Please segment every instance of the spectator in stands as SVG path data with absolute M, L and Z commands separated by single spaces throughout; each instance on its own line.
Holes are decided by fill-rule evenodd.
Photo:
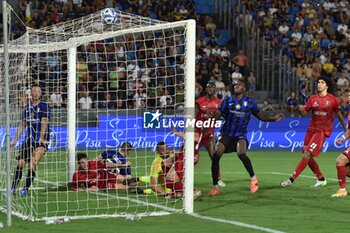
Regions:
M 53 108 L 61 108 L 63 101 L 60 89 L 59 87 L 56 87 L 54 93 L 50 95 L 50 106 Z
M 272 104 L 267 101 L 269 100 L 264 100 L 261 108 L 262 111 L 275 111 L 275 110 L 272 105 Z
M 143 106 L 142 100 L 145 100 L 147 98 L 147 94 L 144 92 L 144 88 L 139 88 L 136 92 L 134 96 L 135 97 L 133 97 L 136 102 L 136 108 L 142 108 Z
M 217 98 L 222 99 L 223 95 L 222 97 L 222 94 L 225 90 L 225 83 L 223 81 L 221 75 L 216 81 L 213 76 L 212 78 L 210 79 L 215 81 L 216 89 L 216 91 L 217 95 L 219 92 L 221 96 L 217 96 Z
M 242 76 L 241 72 L 240 74 L 240 70 L 239 66 L 235 66 L 234 71 L 231 75 L 231 79 L 232 83 L 234 83 L 238 82 L 239 78 L 243 77 Z
M 340 91 L 343 92 L 347 89 L 348 89 L 349 85 L 349 81 L 346 76 L 346 72 L 342 72 L 338 80 L 337 81 L 337 86 Z
M 165 93 L 161 96 L 159 100 L 160 104 L 160 107 L 164 108 L 165 107 L 169 105 L 170 104 L 172 104 L 172 100 L 171 97 L 168 93 L 168 89 L 165 88 Z
M 184 98 L 185 92 L 184 83 L 183 79 L 181 79 L 176 86 L 176 93 L 175 97 L 176 99 L 176 103 L 180 103 L 184 102 Z
M 115 102 L 112 98 L 112 97 L 111 93 L 104 93 L 104 100 L 100 102 L 99 103 L 98 108 L 110 109 L 114 109 L 115 107 Z
M 81 96 L 78 102 L 79 104 L 79 108 L 82 110 L 88 110 L 92 109 L 92 104 L 93 102 L 90 96 L 89 97 L 89 92 L 87 91 L 82 91 L 81 93 L 80 91 L 80 96 Z
M 256 82 L 256 77 L 255 77 L 253 72 L 250 72 L 250 74 L 247 79 L 248 83 L 248 96 L 254 98 L 255 98 Z
M 298 100 L 296 96 L 296 94 L 294 90 L 293 91 L 292 89 L 291 94 L 287 99 L 285 105 L 286 110 L 289 112 L 291 117 L 292 117 L 296 116 L 294 115 L 298 110 L 298 104 L 299 106 Z
M 227 68 L 228 68 L 229 63 L 231 54 L 230 53 L 230 52 L 227 47 L 228 46 L 223 46 L 223 48 L 221 50 L 221 55 L 220 53 L 221 59 L 221 61 L 222 67 Z
M 207 35 L 212 36 L 212 38 L 215 34 L 216 27 L 217 27 L 215 23 L 214 23 L 212 18 L 210 16 L 208 20 L 208 21 L 205 25 L 205 29 L 207 33 Z
M 217 94 L 218 99 L 221 95 L 221 100 L 222 100 L 231 96 L 232 94 L 230 90 L 231 90 L 230 86 L 228 85 L 226 85 L 224 90 L 218 91 Z
M 214 78 L 214 79 L 218 80 L 220 76 L 221 79 L 222 77 L 222 72 L 220 68 L 219 67 L 219 63 L 214 63 L 214 66 L 212 70 L 212 74 L 211 74 Z
M 243 75 L 245 75 L 245 67 L 248 62 L 248 57 L 244 54 L 243 50 L 239 50 L 238 56 L 237 54 L 233 59 L 233 63 L 237 66 L 239 67 L 239 72 Z

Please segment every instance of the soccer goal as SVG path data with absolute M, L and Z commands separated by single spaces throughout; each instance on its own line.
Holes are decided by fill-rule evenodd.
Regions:
M 195 20 L 189 20 L 169 23 L 121 12 L 115 9 L 106 9 L 96 13 L 62 23 L 38 29 L 27 28 L 26 33 L 18 39 L 9 41 L 7 55 L 1 48 L 1 112 L 5 112 L 5 96 L 4 79 L 9 78 L 9 118 L 11 141 L 22 120 L 24 107 L 31 101 L 30 90 L 35 84 L 42 89 L 42 100 L 50 105 L 48 147 L 36 170 L 36 176 L 27 195 L 21 195 L 21 189 L 25 182 L 28 165 L 23 170 L 23 174 L 15 193 L 11 195 L 12 203 L 11 213 L 27 220 L 42 220 L 67 217 L 74 219 L 125 216 L 129 214 L 136 214 L 140 216 L 159 215 L 184 211 L 190 214 L 193 210 L 193 140 L 185 140 L 186 155 L 185 166 L 185 191 L 182 198 L 167 198 L 153 193 L 147 179 L 137 185 L 147 194 L 137 193 L 132 189 L 117 189 L 90 191 L 73 191 L 71 185 L 73 174 L 78 168 L 76 153 L 81 152 L 88 154 L 89 160 L 95 159 L 105 150 L 118 150 L 124 142 L 131 142 L 133 149 L 127 158 L 131 163 L 131 173 L 133 177 L 149 176 L 152 161 L 155 157 L 155 147 L 158 141 L 165 141 L 170 148 L 181 149 L 182 141 L 171 133 L 171 127 L 147 127 L 147 116 L 157 111 L 161 113 L 178 117 L 190 117 L 194 106 L 195 60 Z M 7 210 L 6 177 L 12 176 L 17 164 L 16 156 L 20 155 L 26 132 L 19 138 L 14 148 L 10 150 L 11 160 L 11 174 L 6 174 L 6 130 L 6 117 L 1 113 L 0 130 L 2 150 L 0 160 L 0 190 L 3 194 L 0 198 L 0 207 L 3 212 Z M 4 72 L 4 61 L 7 57 L 9 62 L 8 78 Z M 192 132 L 186 131 L 186 138 L 193 138 Z

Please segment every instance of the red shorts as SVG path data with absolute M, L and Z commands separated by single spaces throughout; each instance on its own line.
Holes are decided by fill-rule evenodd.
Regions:
M 177 157 L 175 163 L 175 171 L 180 179 L 183 180 L 184 172 L 184 156 L 183 152 L 181 152 L 177 154 Z
M 202 146 L 208 141 L 215 138 L 214 137 L 214 136 L 211 132 L 207 131 L 209 132 L 202 133 L 202 135 L 201 139 L 199 143 L 199 148 Z
M 350 160 L 350 147 L 349 147 L 341 153 L 343 154 L 344 155 Z
M 115 189 L 117 181 L 117 174 L 109 173 L 111 172 L 106 172 L 104 178 L 100 179 L 99 178 L 98 184 L 98 188 L 101 189 Z
M 313 132 L 307 131 L 307 133 L 304 140 L 304 145 L 302 149 L 302 152 L 308 152 L 313 156 L 318 157 L 320 154 L 322 148 L 325 141 L 326 136 L 325 135 L 323 132 Z

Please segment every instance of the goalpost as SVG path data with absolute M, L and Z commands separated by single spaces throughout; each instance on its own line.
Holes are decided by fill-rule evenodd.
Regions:
M 10 135 L 11 141 L 22 118 L 22 111 L 29 101 L 30 88 L 35 84 L 41 87 L 43 101 L 48 102 L 51 108 L 49 123 L 50 137 L 48 149 L 37 167 L 35 179 L 26 197 L 20 194 L 27 172 L 27 166 L 23 170 L 23 176 L 14 195 L 0 195 L 0 210 L 6 211 L 10 205 L 6 201 L 12 198 L 12 214 L 28 220 L 43 220 L 66 217 L 73 219 L 124 216 L 131 214 L 142 216 L 159 215 L 182 211 L 193 213 L 193 131 L 186 130 L 185 150 L 184 193 L 183 198 L 170 199 L 150 193 L 146 194 L 139 194 L 126 190 L 114 190 L 91 192 L 84 191 L 74 192 L 70 186 L 73 173 L 77 170 L 76 152 L 86 152 L 90 159 L 94 159 L 103 151 L 112 149 L 117 150 L 123 142 L 130 142 L 135 150 L 127 157 L 132 164 L 132 176 L 140 176 L 149 175 L 152 161 L 155 157 L 155 146 L 158 141 L 165 141 L 172 149 L 180 149 L 182 141 L 171 134 L 171 128 L 144 128 L 145 114 L 158 111 L 175 119 L 182 118 L 193 118 L 194 113 L 195 65 L 195 20 L 189 20 L 170 23 L 112 10 L 117 14 L 112 23 L 104 19 L 99 12 L 66 22 L 39 29 L 27 28 L 26 34 L 15 40 L 9 41 L 8 50 L 1 48 L 1 84 L 7 80 L 9 84 L 9 109 L 6 113 L 9 119 Z M 20 152 L 25 132 L 12 150 L 6 147 L 6 121 L 3 113 L 0 121 L 1 139 L 0 176 L 0 191 L 4 194 L 11 192 L 6 187 L 8 177 L 13 177 L 13 172 L 17 165 L 16 157 Z M 10 154 L 11 174 L 6 174 L 6 154 Z M 138 184 L 141 189 L 149 190 L 151 185 L 147 182 Z M 5 101 L 5 87 L 1 85 L 0 100 Z M 8 76 L 5 71 L 5 59 L 8 58 Z M 0 102 L 0 111 L 5 112 L 5 105 Z

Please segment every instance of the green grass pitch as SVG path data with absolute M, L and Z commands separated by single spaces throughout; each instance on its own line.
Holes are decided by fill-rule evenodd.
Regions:
M 259 181 L 260 188 L 257 193 L 253 194 L 249 192 L 249 177 L 242 164 L 236 155 L 226 154 L 221 161 L 221 175 L 227 186 L 220 189 L 222 195 L 208 198 L 207 194 L 211 188 L 210 161 L 206 152 L 202 150 L 200 161 L 195 170 L 195 188 L 202 190 L 202 196 L 195 201 L 194 212 L 202 216 L 210 217 L 217 220 L 212 221 L 182 214 L 173 214 L 161 217 L 146 217 L 136 221 L 128 221 L 123 218 L 76 220 L 58 225 L 45 225 L 44 221 L 36 222 L 29 222 L 13 217 L 13 227 L 0 229 L 1 232 L 34 232 L 38 233 L 51 232 L 113 232 L 125 231 L 129 233 L 134 232 L 201 232 L 265 232 L 296 232 L 348 232 L 348 224 L 350 217 L 350 196 L 345 198 L 337 199 L 329 197 L 338 189 L 335 165 L 335 160 L 339 153 L 332 152 L 324 153 L 317 160 L 323 173 L 328 179 L 328 185 L 318 189 L 309 187 L 315 183 L 315 178 L 308 167 L 291 187 L 285 188 L 280 187 L 280 181 L 288 178 L 300 159 L 302 153 L 274 152 L 261 152 L 249 151 L 248 155 L 251 159 Z M 86 194 L 76 194 L 79 201 L 70 203 L 71 209 L 75 205 L 85 206 L 94 210 L 93 199 L 97 194 L 89 195 L 89 201 L 87 201 Z M 263 229 L 254 229 L 243 226 L 236 226 L 243 223 L 265 228 Z M 168 202 L 166 206 L 180 208 L 182 203 Z M 40 190 L 36 191 L 47 198 L 51 190 Z M 0 212 L 0 220 L 4 225 L 6 221 L 6 215 Z M 96 214 L 106 213 L 101 206 L 97 206 Z M 54 195 L 66 195 L 64 191 L 60 192 L 56 190 Z M 123 206 L 123 202 L 116 200 L 115 204 Z M 53 203 L 46 205 L 65 205 L 65 203 Z M 54 166 L 54 163 L 47 162 L 48 166 Z M 59 179 L 65 179 L 62 174 Z M 138 173 L 143 172 L 141 167 Z M 134 164 L 139 162 L 135 160 Z

